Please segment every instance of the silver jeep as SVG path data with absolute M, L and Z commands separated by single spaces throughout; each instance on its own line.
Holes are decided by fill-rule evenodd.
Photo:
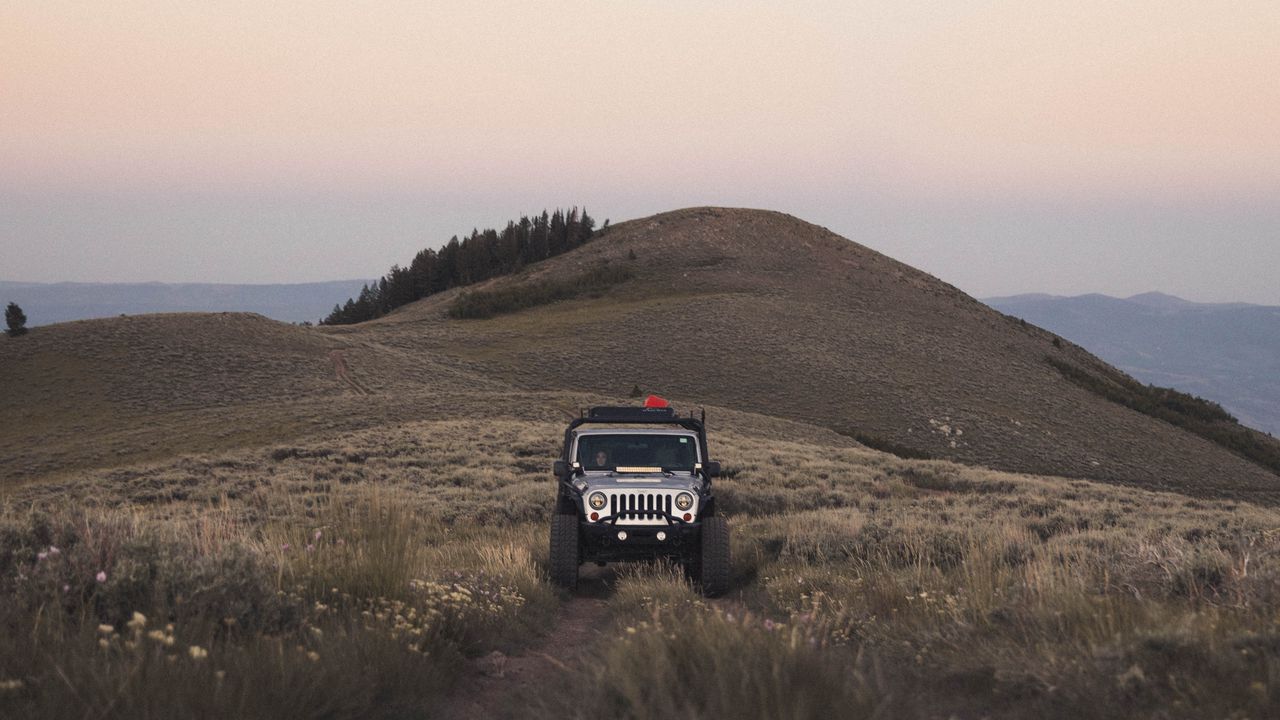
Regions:
M 552 581 L 569 589 L 577 585 L 579 567 L 586 562 L 604 563 L 669 558 L 683 565 L 690 578 L 700 583 L 704 593 L 713 596 L 728 591 L 730 578 L 729 529 L 723 518 L 717 516 L 711 480 L 719 474 L 719 463 L 708 459 L 704 417 L 680 417 L 660 399 L 650 398 L 645 407 L 594 407 L 572 422 L 566 430 L 561 458 L 554 465 L 559 490 L 551 526 L 550 563 Z

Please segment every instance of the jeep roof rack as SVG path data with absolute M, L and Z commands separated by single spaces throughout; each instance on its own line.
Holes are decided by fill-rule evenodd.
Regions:
M 663 398 L 651 396 L 644 401 L 644 406 L 595 406 L 581 412 L 579 417 L 572 420 L 565 432 L 565 450 L 566 454 L 574 430 L 583 424 L 657 424 L 674 425 L 697 433 L 703 457 L 707 457 L 705 424 L 706 416 L 705 409 L 701 409 L 700 417 L 695 417 L 692 412 L 686 417 L 680 416 Z
M 681 419 L 667 400 L 657 395 L 649 395 L 644 401 L 642 407 L 624 406 L 597 406 L 580 412 L 581 419 L 597 422 L 665 422 L 674 423 Z M 700 422 L 705 426 L 706 416 L 705 409 L 700 408 L 701 417 Z M 691 410 L 687 419 L 692 420 L 696 417 Z
M 701 413 L 701 417 L 695 417 L 691 412 L 689 416 L 679 416 L 673 408 L 649 408 L 597 406 L 582 412 L 581 416 L 570 421 L 569 431 L 583 424 L 662 424 L 675 425 L 702 433 L 705 426 L 705 409 Z
M 677 416 L 673 407 L 621 407 L 599 406 L 590 408 L 584 415 L 585 418 L 593 420 L 609 420 L 647 422 L 651 422 L 660 420 L 669 422 Z
M 705 409 L 701 407 L 698 418 L 692 412 L 686 417 L 681 417 L 662 397 L 650 396 L 641 407 L 629 406 L 596 406 L 580 412 L 580 416 L 571 420 L 564 434 L 564 442 L 561 459 L 569 463 L 569 453 L 575 430 L 582 425 L 589 424 L 673 425 L 697 433 L 697 443 L 704 462 L 709 457 L 705 427 L 706 417 Z

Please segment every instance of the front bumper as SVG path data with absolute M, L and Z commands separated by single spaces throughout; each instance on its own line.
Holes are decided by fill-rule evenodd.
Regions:
M 584 562 L 618 562 L 667 557 L 678 558 L 690 554 L 697 546 L 701 533 L 701 524 L 696 520 L 692 522 L 677 521 L 664 525 L 629 525 L 622 523 L 584 521 L 580 523 L 580 536 L 582 543 L 582 558 Z M 625 540 L 619 538 L 619 532 L 626 532 Z M 658 540 L 659 532 L 664 535 L 666 539 Z

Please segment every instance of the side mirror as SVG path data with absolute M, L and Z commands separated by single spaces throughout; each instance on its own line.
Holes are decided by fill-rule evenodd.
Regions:
M 704 469 L 707 477 L 711 478 L 720 476 L 721 468 L 719 461 L 708 461 L 705 465 Z
M 562 477 L 566 475 L 567 471 L 567 466 L 564 460 L 556 460 L 553 465 L 553 474 L 557 477 Z

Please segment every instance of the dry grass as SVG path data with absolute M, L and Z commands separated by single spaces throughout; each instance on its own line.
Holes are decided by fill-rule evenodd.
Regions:
M 155 715 L 194 717 L 410 717 L 440 700 L 464 658 L 498 647 L 510 650 L 538 636 L 552 615 L 556 603 L 530 552 L 532 528 L 511 526 L 489 531 L 457 530 L 411 512 L 400 494 L 367 487 L 322 505 L 262 522 L 248 522 L 227 507 L 185 517 L 154 519 L 144 512 L 62 509 L 50 513 L 10 511 L 0 531 L 0 589 L 6 597 L 0 613 L 0 678 L 5 684 L 5 707 L 23 717 L 133 717 Z
M 1280 511 L 1078 481 L 1000 473 L 937 461 L 908 461 L 756 416 L 725 413 L 713 427 L 714 450 L 727 464 L 718 488 L 735 529 L 735 591 L 729 599 L 707 604 L 670 565 L 625 569 L 610 589 L 610 638 L 560 680 L 568 709 L 541 692 L 525 698 L 531 713 L 712 716 L 737 705 L 766 718 L 885 713 L 897 717 L 1262 717 L 1280 702 L 1280 631 L 1274 618 L 1280 577 Z M 375 693 L 391 709 L 434 702 L 456 681 L 456 661 L 440 665 L 405 646 L 404 607 L 427 610 L 460 587 L 499 599 L 481 610 L 435 606 L 447 619 L 428 639 L 440 658 L 520 648 L 547 630 L 558 601 L 541 573 L 559 421 L 510 418 L 493 421 L 425 421 L 298 444 L 92 473 L 53 492 L 37 485 L 8 496 L 0 555 L 8 632 L 0 657 L 0 680 L 22 683 L 14 696 L 32 717 L 61 715 L 116 702 L 119 717 L 169 703 L 211 715 L 228 709 L 221 694 L 234 683 L 239 713 L 267 715 L 281 710 L 266 689 L 294 686 L 289 703 L 329 716 L 360 716 Z M 175 625 L 173 647 L 142 643 L 145 654 L 100 654 L 96 625 L 109 622 L 124 643 L 133 611 Z M 59 546 L 63 573 L 35 582 L 49 566 L 48 545 Z M 210 651 L 194 661 L 191 645 Z
M 443 317 L 451 292 L 362 326 L 316 331 L 239 315 L 128 318 L 41 328 L 0 345 L 0 707 L 21 717 L 252 716 L 414 716 L 456 691 L 461 658 L 555 641 L 555 619 L 571 608 L 544 580 L 546 522 L 555 491 L 549 472 L 568 411 L 627 393 L 635 385 L 673 396 L 681 408 L 710 400 L 713 453 L 725 466 L 716 491 L 734 529 L 734 593 L 709 604 L 670 566 L 632 568 L 604 587 L 612 610 L 602 640 L 557 679 L 543 676 L 516 706 L 529 715 L 840 717 L 1264 717 L 1280 715 L 1280 510 L 1231 498 L 1276 499 L 1274 477 L 1201 440 L 1083 392 L 1040 361 L 1051 336 L 1009 323 L 946 285 L 820 230 L 777 214 L 695 210 L 617 226 L 602 240 L 520 277 L 573 273 L 636 252 L 638 276 L 600 299 L 559 303 L 489 320 L 456 323 Z M 868 449 L 834 429 L 955 459 L 1098 478 L 1113 484 L 1000 472 L 938 460 L 905 460 Z M 337 349 L 357 383 L 340 381 L 327 354 Z M 554 351 L 591 337 L 591 353 Z

